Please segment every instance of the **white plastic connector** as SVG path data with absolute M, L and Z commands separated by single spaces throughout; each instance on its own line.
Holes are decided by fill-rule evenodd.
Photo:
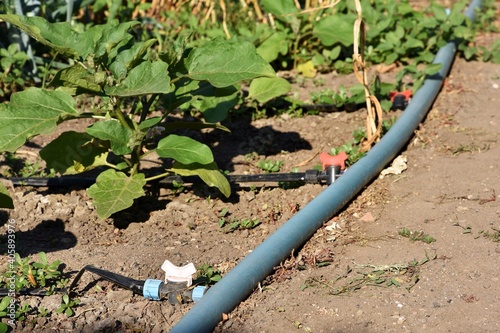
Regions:
M 180 267 L 176 266 L 166 259 L 161 267 L 166 273 L 165 279 L 165 283 L 172 282 L 186 282 L 188 287 L 192 285 L 193 274 L 197 271 L 193 263 L 190 263 L 184 266 Z

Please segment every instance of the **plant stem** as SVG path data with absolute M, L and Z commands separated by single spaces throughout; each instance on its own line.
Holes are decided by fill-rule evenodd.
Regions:
M 163 178 L 170 175 L 172 173 L 168 172 L 164 172 L 166 173 L 159 174 L 145 179 L 146 183 L 147 182 L 158 179 Z

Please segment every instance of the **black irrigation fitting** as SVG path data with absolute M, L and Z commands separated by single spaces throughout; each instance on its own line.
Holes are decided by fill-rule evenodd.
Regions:
M 149 279 L 145 280 L 138 280 L 104 270 L 91 265 L 87 265 L 78 272 L 70 286 L 67 288 L 58 288 L 50 290 L 41 288 L 31 289 L 25 288 L 13 293 L 11 289 L 4 288 L 0 288 L 0 296 L 10 296 L 14 295 L 33 296 L 48 296 L 55 293 L 68 294 L 74 290 L 85 271 L 91 272 L 108 281 L 125 289 L 132 291 L 133 293 L 141 295 L 150 300 L 162 300 L 167 299 L 172 305 L 194 301 L 195 303 L 203 296 L 207 289 L 205 286 L 192 286 L 188 287 L 185 283 L 171 282 L 165 283 L 160 280 Z
M 131 291 L 136 294 L 139 294 L 150 300 L 161 300 L 166 299 L 173 305 L 192 301 L 197 302 L 203 295 L 206 291 L 207 287 L 203 286 L 192 286 L 188 287 L 185 283 L 171 282 L 165 283 L 160 280 L 149 279 L 145 280 L 138 280 L 104 270 L 91 265 L 87 265 L 78 272 L 68 289 L 70 292 L 75 288 L 83 274 L 86 271 L 93 273 L 106 280 L 123 288 Z
M 339 166 L 329 166 L 324 171 L 312 170 L 306 170 L 305 172 L 293 173 L 277 173 L 246 175 L 225 175 L 230 183 L 261 182 L 297 182 L 309 184 L 325 184 L 329 185 L 335 181 L 340 175 L 341 171 Z M 55 177 L 51 178 L 41 177 L 12 177 L 5 179 L 11 182 L 15 186 L 53 187 L 68 187 L 72 186 L 89 187 L 96 182 L 96 178 L 72 177 Z M 155 183 L 158 186 L 170 186 L 175 183 L 182 184 L 190 184 L 200 182 L 200 178 L 196 176 L 187 176 L 183 177 L 174 175 L 168 176 Z

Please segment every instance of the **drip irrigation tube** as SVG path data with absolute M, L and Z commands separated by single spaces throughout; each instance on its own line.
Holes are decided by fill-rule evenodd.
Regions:
M 261 174 L 239 175 L 225 175 L 230 183 L 261 182 L 298 182 L 314 184 L 323 183 L 330 184 L 341 175 L 341 170 L 336 170 L 331 166 L 324 171 L 319 171 L 314 169 L 296 173 L 277 173 Z M 72 186 L 85 187 L 89 187 L 96 182 L 96 178 L 88 177 L 11 177 L 5 179 L 9 181 L 15 186 L 53 187 L 67 187 Z M 154 183 L 158 186 L 170 186 L 176 182 L 180 184 L 193 183 L 202 181 L 198 176 L 183 176 L 173 175 L 162 178 L 159 182 Z
M 344 175 L 333 183 L 269 237 L 207 292 L 203 298 L 172 328 L 171 333 L 211 332 L 222 319 L 222 314 L 231 312 L 238 304 L 249 296 L 257 285 L 281 262 L 287 258 L 293 250 L 298 248 L 306 242 L 322 224 L 336 214 L 382 170 L 396 155 L 404 146 L 412 136 L 414 131 L 424 118 L 438 94 L 442 85 L 443 81 L 450 69 L 456 52 L 456 42 L 450 42 L 439 50 L 434 59 L 434 63 L 443 64 L 440 72 L 426 79 L 423 86 L 415 94 L 410 105 L 385 136 L 371 149 L 367 155 L 347 170 Z M 473 0 L 466 11 L 466 15 L 470 20 L 475 20 L 475 9 L 480 6 L 482 0 Z

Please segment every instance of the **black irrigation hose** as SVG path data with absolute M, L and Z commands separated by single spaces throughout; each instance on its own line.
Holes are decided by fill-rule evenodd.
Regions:
M 81 269 L 75 277 L 73 281 L 69 287 L 69 290 L 73 290 L 75 288 L 84 272 L 87 271 L 95 274 L 108 281 L 121 287 L 132 291 L 138 294 L 143 294 L 143 288 L 145 281 L 135 279 L 127 277 L 98 268 L 92 265 L 87 265 Z
M 307 170 L 306 172 L 294 173 L 277 173 L 246 175 L 225 175 L 230 183 L 259 182 L 299 182 L 311 184 L 317 184 L 324 183 L 328 184 L 332 182 L 332 172 L 336 173 L 334 177 L 338 177 L 339 172 L 334 170 L 321 171 L 315 170 Z M 96 178 L 88 177 L 53 177 L 49 178 L 45 177 L 13 177 L 4 179 L 11 182 L 15 186 L 51 187 L 69 187 L 73 186 L 84 187 L 89 187 L 96 182 Z M 189 176 L 183 177 L 182 176 L 168 176 L 155 183 L 158 186 L 170 186 L 175 183 L 182 184 L 190 184 L 200 182 L 200 178 L 196 176 Z

